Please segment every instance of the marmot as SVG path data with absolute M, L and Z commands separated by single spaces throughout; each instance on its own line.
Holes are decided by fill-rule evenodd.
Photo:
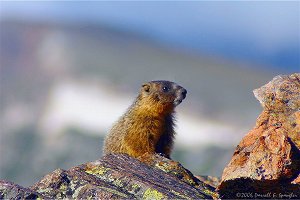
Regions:
M 173 82 L 162 80 L 164 81 L 153 81 L 143 84 L 137 98 L 127 111 L 113 126 L 106 138 L 104 144 L 104 154 L 115 153 L 124 153 L 136 158 L 140 157 L 146 153 L 153 154 L 158 153 L 168 158 L 170 158 L 174 137 L 174 108 L 181 103 L 186 96 L 187 92 L 184 88 Z

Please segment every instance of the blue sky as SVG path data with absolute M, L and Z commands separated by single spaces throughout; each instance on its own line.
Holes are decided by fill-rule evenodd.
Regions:
M 185 2 L 181 1 L 169 2 L 171 1 L 159 2 L 155 1 L 151 2 L 104 2 L 94 1 L 88 2 L 78 1 L 74 2 L 62 1 L 63 2 L 54 1 L 52 2 L 0 2 L 0 15 L 1 19 L 8 18 L 26 19 L 43 21 L 48 20 L 56 22 L 104 23 L 115 27 L 121 29 L 129 30 L 143 34 L 167 45 L 190 48 L 197 51 L 256 64 L 269 65 L 273 67 L 288 71 L 300 70 L 300 1 L 243 1 L 197 1 Z

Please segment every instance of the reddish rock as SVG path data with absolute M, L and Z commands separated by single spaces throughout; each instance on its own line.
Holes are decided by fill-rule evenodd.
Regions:
M 277 76 L 267 84 L 258 89 L 254 90 L 255 97 L 258 99 L 263 107 L 263 111 L 258 118 L 255 126 L 242 140 L 237 147 L 230 162 L 223 172 L 221 182 L 218 188 L 221 198 L 280 198 L 278 194 L 293 194 L 291 198 L 300 198 L 300 186 L 299 182 L 300 162 L 300 74 L 296 73 L 289 76 Z M 253 194 L 248 197 L 242 196 L 243 193 Z M 273 196 L 262 196 L 269 193 Z

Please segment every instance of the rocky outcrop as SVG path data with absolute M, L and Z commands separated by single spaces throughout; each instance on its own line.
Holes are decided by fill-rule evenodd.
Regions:
M 17 190 L 8 193 L 6 188 L 1 188 L 0 193 L 2 198 L 10 198 L 13 192 L 21 198 L 25 198 L 29 195 L 33 198 L 58 199 L 65 198 L 88 199 L 92 198 L 99 199 L 164 199 L 210 199 L 218 196 L 214 191 L 215 188 L 208 185 L 195 178 L 189 171 L 184 168 L 177 162 L 170 160 L 158 155 L 144 157 L 145 163 L 140 162 L 140 161 L 123 154 L 110 154 L 97 161 L 91 162 L 66 170 L 58 169 L 47 175 L 28 189 L 24 188 L 19 194 Z
M 224 169 L 221 182 L 218 188 L 221 198 L 300 198 L 300 102 L 300 74 L 296 73 L 289 76 L 276 76 L 272 81 L 258 89 L 254 90 L 255 97 L 258 99 L 263 107 L 263 111 L 258 118 L 255 126 L 242 140 L 237 147 L 231 160 L 227 167 Z

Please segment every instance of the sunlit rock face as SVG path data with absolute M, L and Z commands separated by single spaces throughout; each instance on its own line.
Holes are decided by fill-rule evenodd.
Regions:
M 263 108 L 262 112 L 258 118 L 255 126 L 242 140 L 238 145 L 230 162 L 224 170 L 219 188 L 221 196 L 236 198 L 247 198 L 242 196 L 236 196 L 240 192 L 255 192 L 262 195 L 256 195 L 257 199 L 270 192 L 275 195 L 293 193 L 292 198 L 300 198 L 299 171 L 300 173 L 300 78 L 300 74 L 296 73 L 289 76 L 277 76 L 267 84 L 258 89 L 254 90 L 255 97 L 259 100 Z

